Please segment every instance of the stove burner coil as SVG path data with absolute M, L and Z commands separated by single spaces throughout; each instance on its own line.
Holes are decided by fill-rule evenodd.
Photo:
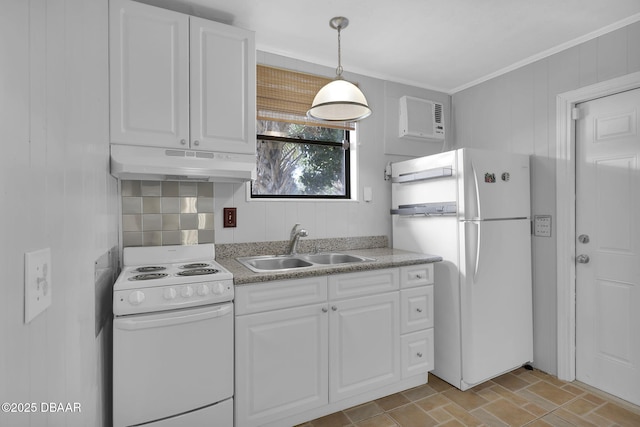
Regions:
M 163 278 L 168 276 L 168 274 L 164 273 L 143 273 L 145 274 L 141 274 L 130 277 L 128 280 L 132 281 L 145 280 L 150 280 Z
M 193 276 L 204 275 L 215 274 L 219 272 L 219 270 L 210 268 L 197 268 L 195 269 L 191 269 L 183 271 L 182 271 L 176 274 L 179 276 Z
M 141 273 L 147 273 L 152 272 L 165 270 L 166 268 L 167 267 L 159 266 L 141 266 L 143 267 L 139 267 L 134 270 L 133 271 Z
M 204 268 L 209 266 L 209 264 L 207 263 L 189 263 L 191 264 L 187 264 L 180 266 L 181 269 L 185 269 Z

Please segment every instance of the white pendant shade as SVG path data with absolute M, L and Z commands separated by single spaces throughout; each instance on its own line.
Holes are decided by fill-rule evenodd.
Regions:
M 306 114 L 315 119 L 327 121 L 343 121 L 347 122 L 360 120 L 366 118 L 371 114 L 371 110 L 364 95 L 357 86 L 345 80 L 339 78 L 327 84 L 319 90 L 314 99 L 311 107 Z

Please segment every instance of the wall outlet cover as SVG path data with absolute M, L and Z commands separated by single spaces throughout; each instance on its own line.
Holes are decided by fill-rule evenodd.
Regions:
M 237 226 L 237 218 L 236 216 L 237 210 L 234 206 L 233 208 L 223 208 L 223 228 L 227 228 L 231 227 L 232 228 Z
M 52 302 L 51 257 L 51 252 L 50 248 L 46 248 L 39 250 L 25 253 L 24 287 L 25 305 L 25 323 L 28 323 L 50 306 Z

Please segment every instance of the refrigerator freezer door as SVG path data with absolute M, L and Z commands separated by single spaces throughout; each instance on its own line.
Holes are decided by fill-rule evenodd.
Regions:
M 457 170 L 461 177 L 459 181 L 459 192 L 462 196 L 458 208 L 461 219 L 472 220 L 481 219 L 516 218 L 528 218 L 530 214 L 530 181 L 529 156 L 525 155 L 465 148 L 459 150 Z
M 463 236 L 461 248 L 461 287 L 460 298 L 461 304 L 462 390 L 532 361 L 533 357 L 531 252 L 529 219 L 519 220 L 489 221 L 469 221 L 460 223 L 460 231 Z

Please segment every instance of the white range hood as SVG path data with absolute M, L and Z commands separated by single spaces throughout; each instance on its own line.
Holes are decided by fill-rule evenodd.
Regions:
M 111 144 L 111 173 L 115 178 L 134 180 L 205 181 L 218 182 L 244 182 L 256 179 L 256 155 L 173 149 L 153 147 L 118 145 Z

